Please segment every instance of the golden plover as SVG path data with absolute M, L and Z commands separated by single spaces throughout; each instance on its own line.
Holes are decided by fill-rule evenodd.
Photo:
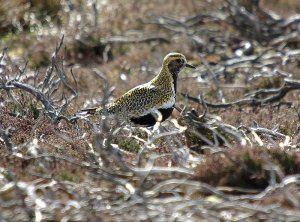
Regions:
M 95 114 L 97 113 L 101 115 L 119 115 L 133 123 L 144 126 L 153 126 L 157 122 L 158 116 L 162 117 L 158 121 L 165 121 L 171 114 L 175 105 L 177 76 L 184 67 L 187 67 L 195 69 L 195 67 L 187 63 L 187 61 L 184 55 L 180 53 L 172 52 L 165 56 L 161 69 L 158 75 L 148 82 L 138 86 L 130 90 L 114 101 L 103 107 L 85 109 L 80 111 L 80 115 L 85 114 Z M 162 115 L 157 115 L 158 111 Z

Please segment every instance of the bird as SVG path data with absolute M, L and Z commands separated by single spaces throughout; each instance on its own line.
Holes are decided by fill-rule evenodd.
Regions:
M 133 88 L 112 102 L 102 107 L 84 109 L 80 111 L 80 115 L 92 115 L 97 114 L 109 116 L 118 115 L 128 120 L 135 125 L 138 125 L 146 127 L 154 126 L 158 121 L 163 122 L 171 115 L 175 106 L 176 98 L 177 75 L 186 67 L 195 69 L 196 67 L 188 63 L 185 56 L 183 54 L 176 52 L 171 52 L 164 57 L 161 69 L 159 73 L 154 78 L 148 82 L 137 86 Z

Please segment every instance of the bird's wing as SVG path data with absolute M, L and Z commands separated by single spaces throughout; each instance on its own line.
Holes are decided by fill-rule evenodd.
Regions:
M 138 86 L 130 90 L 112 103 L 107 106 L 107 112 L 112 114 L 117 113 L 124 113 L 130 116 L 141 115 L 148 112 L 150 110 L 154 108 L 159 100 L 159 92 L 156 87 L 150 84 L 143 84 L 145 85 Z

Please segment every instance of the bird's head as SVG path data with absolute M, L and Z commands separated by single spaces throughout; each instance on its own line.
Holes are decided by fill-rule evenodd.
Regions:
M 186 67 L 195 69 L 195 67 L 187 63 L 187 61 L 184 55 L 180 53 L 174 52 L 173 52 L 166 55 L 163 61 L 163 67 L 168 69 L 172 75 L 174 79 L 176 78 L 178 74 L 182 69 Z

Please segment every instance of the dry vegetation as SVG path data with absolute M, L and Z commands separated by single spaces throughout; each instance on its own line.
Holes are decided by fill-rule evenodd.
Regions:
M 245 0 L 223 1 L 171 0 L 53 1 L 35 1 L 13 0 L 0 3 L 0 221 L 300 221 L 300 133 L 300 93 L 300 3 L 296 0 L 279 0 L 257 1 Z M 73 114 L 82 108 L 105 104 L 132 87 L 149 80 L 158 72 L 163 56 L 172 50 L 182 52 L 197 69 L 192 72 L 187 70 L 181 74 L 178 83 L 177 107 L 182 112 L 174 111 L 171 119 L 152 129 L 125 125 L 113 119 L 95 117 L 73 121 Z

